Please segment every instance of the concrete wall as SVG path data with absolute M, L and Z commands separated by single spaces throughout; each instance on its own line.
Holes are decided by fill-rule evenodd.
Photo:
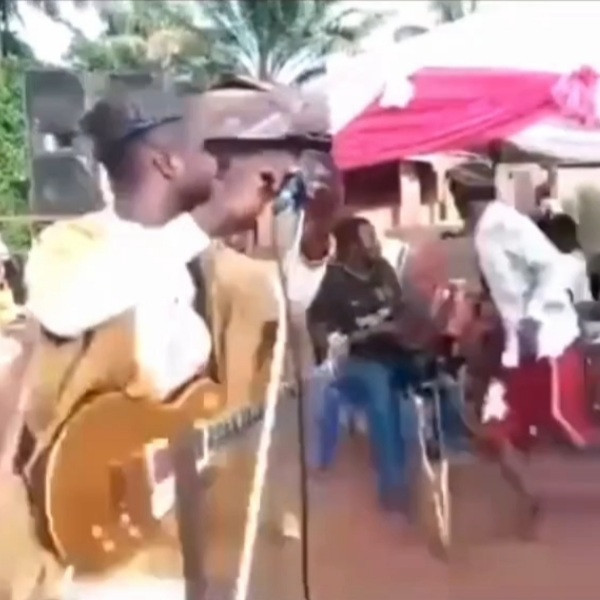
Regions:
M 460 222 L 452 197 L 448 190 L 445 180 L 445 171 L 462 159 L 451 157 L 436 157 L 429 162 L 402 161 L 396 165 L 389 165 L 385 174 L 380 172 L 375 168 L 365 171 L 362 186 L 354 186 L 350 177 L 347 181 L 347 192 L 349 209 L 354 213 L 370 219 L 381 234 L 393 229 L 423 227 L 442 224 L 455 225 Z M 387 185 L 382 185 L 382 180 L 388 181 Z M 390 181 L 393 172 L 394 184 Z

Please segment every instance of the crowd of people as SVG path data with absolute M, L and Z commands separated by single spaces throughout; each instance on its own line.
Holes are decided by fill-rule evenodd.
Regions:
M 497 197 L 492 166 L 483 163 L 449 172 L 449 186 L 473 244 L 483 283 L 477 302 L 460 327 L 449 331 L 453 294 L 409 302 L 404 291 L 404 260 L 387 261 L 376 230 L 366 218 L 339 218 L 344 182 L 329 154 L 308 150 L 292 160 L 307 179 L 308 201 L 298 257 L 285 260 L 294 337 L 303 340 L 304 403 L 317 430 L 329 412 L 339 410 L 328 391 L 343 379 L 363 391 L 360 406 L 366 415 L 379 477 L 377 488 L 382 505 L 393 508 L 406 506 L 408 457 L 419 427 L 409 392 L 444 371 L 455 384 L 439 384 L 454 412 L 468 411 L 454 393 L 459 382 L 454 365 L 466 362 L 477 392 L 460 394 L 473 404 L 479 417 L 469 434 L 474 446 L 497 460 L 505 477 L 523 498 L 524 530 L 530 531 L 538 514 L 539 500 L 529 487 L 522 457 L 542 433 L 562 438 L 580 448 L 592 442 L 595 433 L 587 417 L 577 304 L 592 298 L 575 222 L 565 215 L 545 216 L 538 224 Z M 182 117 L 144 119 L 129 104 L 100 100 L 81 123 L 110 178 L 114 203 L 103 212 L 47 227 L 32 250 L 26 271 L 28 317 L 44 347 L 74 350 L 65 360 L 52 362 L 52 373 L 30 370 L 21 401 L 19 435 L 5 441 L 2 480 L 5 489 L 0 524 L 0 539 L 18 522 L 28 556 L 14 557 L 15 548 L 0 545 L 0 584 L 13 600 L 27 599 L 35 588 L 44 599 L 52 593 L 57 562 L 28 525 L 32 508 L 27 498 L 30 461 L 40 454 L 35 445 L 52 439 L 64 416 L 63 399 L 74 369 L 96 334 L 106 323 L 118 321 L 133 335 L 134 357 L 117 352 L 103 363 L 101 372 L 89 373 L 95 389 L 136 389 L 153 398 L 166 398 L 188 380 L 209 370 L 214 346 L 206 315 L 194 309 L 197 291 L 187 267 L 214 246 L 214 240 L 225 240 L 236 253 L 246 249 L 246 241 L 239 237 L 277 195 L 288 170 L 275 168 L 261 156 L 238 165 L 233 160 L 226 173 L 217 173 L 216 159 L 201 150 Z M 503 410 L 482 413 L 487 393 L 493 381 L 503 383 Z M 315 452 L 313 466 L 325 468 L 333 457 Z M 114 364 L 120 360 L 135 360 L 134 370 Z M 409 325 L 416 320 L 424 324 L 418 336 Z M 23 458 L 22 437 L 29 439 L 29 451 Z M 468 357 L 485 354 L 484 366 Z M 56 383 L 44 387 L 36 377 Z M 439 282 L 443 293 L 451 282 Z

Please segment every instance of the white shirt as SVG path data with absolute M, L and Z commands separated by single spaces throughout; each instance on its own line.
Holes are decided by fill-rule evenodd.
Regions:
M 289 254 L 286 258 L 285 264 L 287 279 L 287 293 L 294 312 L 300 312 L 305 313 L 310 306 L 319 289 L 327 268 L 328 258 L 319 261 L 309 262 L 301 256 L 293 259 Z
M 60 290 L 47 281 L 37 282 L 29 265 L 25 275 L 29 293 L 28 311 L 50 332 L 62 337 L 75 337 L 129 310 L 134 309 L 137 362 L 152 379 L 159 395 L 164 397 L 187 381 L 207 363 L 211 349 L 211 340 L 205 324 L 193 310 L 194 285 L 185 265 L 209 246 L 210 240 L 198 227 L 189 215 L 181 215 L 162 227 L 150 228 L 120 219 L 110 210 L 84 217 L 98 220 L 108 233 L 82 260 L 74 261 L 75 267 L 61 279 Z M 51 227 L 42 233 L 39 245 L 32 249 L 29 264 L 36 261 L 36 252 L 43 254 L 53 235 Z
M 581 251 L 577 250 L 570 253 L 560 253 L 560 269 L 564 282 L 565 288 L 571 293 L 574 304 L 582 302 L 592 301 L 592 297 L 587 269 L 587 265 L 585 257 Z
M 476 228 L 474 241 L 480 267 L 489 287 L 494 302 L 502 318 L 506 336 L 505 348 L 502 359 L 506 367 L 518 366 L 519 352 L 517 333 L 520 321 L 530 317 L 540 324 L 538 336 L 538 358 L 559 356 L 579 335 L 577 315 L 565 288 L 560 266 L 561 260 L 558 251 L 531 220 L 506 203 L 496 200 L 487 206 Z
M 332 251 L 320 261 L 308 261 L 300 255 L 296 258 L 294 252 L 288 252 L 285 261 L 288 289 L 288 295 L 294 312 L 306 313 L 317 293 L 323 280 Z M 397 273 L 401 283 L 409 251 L 408 244 L 399 240 L 391 239 L 385 239 L 382 245 L 382 255 Z

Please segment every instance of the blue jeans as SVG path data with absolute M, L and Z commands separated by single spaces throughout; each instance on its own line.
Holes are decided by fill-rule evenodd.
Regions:
M 340 411 L 343 406 L 364 410 L 366 414 L 378 477 L 378 492 L 381 500 L 386 504 L 408 488 L 410 476 L 411 456 L 417 451 L 418 437 L 416 411 L 411 399 L 406 396 L 408 386 L 417 382 L 418 376 L 410 363 L 405 361 L 393 363 L 351 358 L 344 362 L 338 373 L 333 374 L 326 366 L 317 367 L 310 380 L 306 398 L 313 427 L 318 438 L 313 459 L 321 469 L 328 467 L 334 458 L 338 440 Z

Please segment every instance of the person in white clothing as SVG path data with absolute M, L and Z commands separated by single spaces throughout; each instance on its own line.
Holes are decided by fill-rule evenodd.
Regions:
M 578 447 L 586 445 L 592 437 L 592 429 L 585 408 L 583 360 L 575 343 L 580 334 L 577 315 L 565 285 L 559 253 L 532 220 L 496 197 L 492 167 L 485 164 L 475 164 L 467 168 L 451 170 L 449 176 L 451 189 L 469 230 L 473 232 L 476 253 L 482 275 L 501 318 L 504 331 L 504 350 L 502 356 L 502 377 L 506 390 L 507 413 L 485 424 L 485 437 L 499 459 L 506 477 L 523 495 L 532 511 L 527 511 L 528 517 L 537 515 L 537 505 L 528 489 L 513 450 L 528 452 L 538 433 L 561 437 Z
M 225 180 L 215 181 L 215 160 L 209 155 L 198 151 L 199 142 L 188 138 L 183 120 L 177 117 L 158 120 L 128 117 L 130 107 L 101 102 L 84 118 L 83 127 L 93 140 L 98 160 L 104 164 L 112 182 L 114 207 L 81 218 L 81 229 L 91 228 L 103 238 L 103 243 L 90 245 L 89 257 L 65 257 L 64 269 L 70 269 L 67 287 L 60 277 L 60 290 L 35 272 L 36 259 L 52 242 L 60 225 L 46 229 L 31 254 L 26 273 L 29 311 L 46 330 L 59 337 L 72 338 L 134 307 L 140 361 L 153 376 L 159 397 L 165 396 L 203 368 L 210 352 L 210 340 L 205 325 L 191 307 L 194 289 L 186 266 L 209 246 L 211 238 L 228 235 L 247 225 L 270 197 L 262 174 L 269 169 L 268 165 L 245 164 L 243 173 L 230 169 Z

